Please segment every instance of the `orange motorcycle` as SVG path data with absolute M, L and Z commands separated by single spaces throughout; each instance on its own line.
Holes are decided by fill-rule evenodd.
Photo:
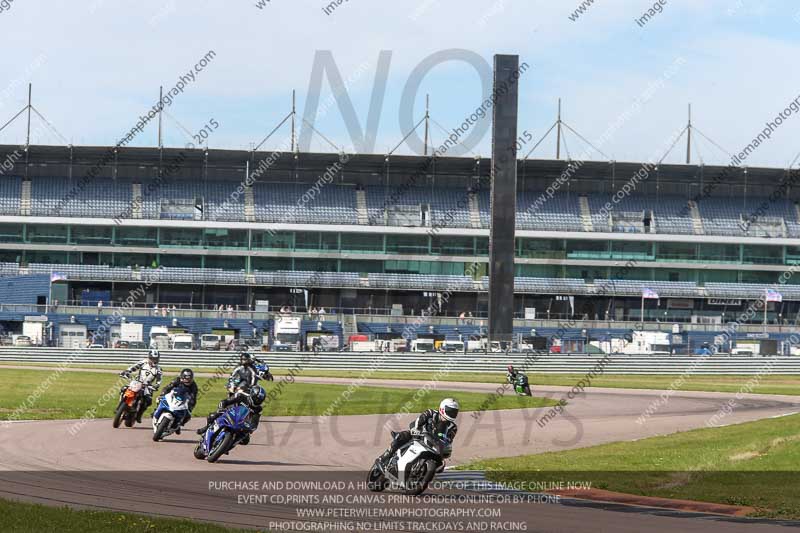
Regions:
M 134 378 L 128 385 L 121 390 L 120 398 L 113 420 L 113 427 L 118 428 L 124 419 L 125 427 L 132 427 L 136 420 L 136 416 L 144 399 L 145 384 Z

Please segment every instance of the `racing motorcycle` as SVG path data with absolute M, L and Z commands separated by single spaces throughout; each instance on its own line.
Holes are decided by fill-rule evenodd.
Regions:
M 507 380 L 513 387 L 516 394 L 523 396 L 532 396 L 532 394 L 527 375 L 521 372 L 516 372 L 516 376 L 512 377 L 511 371 L 514 367 L 509 367 L 509 372 L 507 375 Z
M 256 383 L 260 380 L 270 381 L 274 381 L 274 376 L 269 372 L 269 367 L 266 363 L 260 362 L 254 365 L 254 369 L 256 376 Z M 242 386 L 239 380 L 234 381 L 233 376 L 228 380 L 226 388 L 230 396 L 231 395 L 235 394 L 236 390 Z
M 188 399 L 181 396 L 176 390 L 172 390 L 166 395 L 160 397 L 158 405 L 153 414 L 152 422 L 153 430 L 153 441 L 158 441 L 174 433 L 180 433 L 180 428 L 189 413 L 188 404 Z
M 274 377 L 269 370 L 269 366 L 265 363 L 257 363 L 254 367 L 258 378 L 263 380 L 270 381 L 274 381 Z
M 404 445 L 391 457 L 385 466 L 379 457 L 374 463 L 368 474 L 367 483 L 368 487 L 371 491 L 380 492 L 389 487 L 398 488 L 408 495 L 418 495 L 424 492 L 436 474 L 444 470 L 445 459 L 451 455 L 452 451 L 451 443 L 444 434 L 411 430 L 412 439 Z M 392 438 L 396 437 L 396 432 L 392 432 Z
M 211 463 L 216 462 L 223 454 L 227 454 L 238 444 L 247 439 L 254 430 L 251 421 L 251 410 L 246 406 L 237 404 L 231 406 L 218 417 L 207 429 L 194 449 L 194 457 L 199 460 L 205 459 Z
M 120 398 L 112 423 L 114 428 L 118 428 L 124 419 L 125 427 L 132 427 L 136 420 L 136 416 L 144 400 L 144 393 L 147 386 L 137 379 L 132 379 L 130 383 L 120 391 Z

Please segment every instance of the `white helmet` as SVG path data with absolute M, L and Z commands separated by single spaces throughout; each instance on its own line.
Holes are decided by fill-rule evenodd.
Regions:
M 439 413 L 442 418 L 450 422 L 455 422 L 456 417 L 458 416 L 459 408 L 459 403 L 454 399 L 450 398 L 446 398 L 441 401 L 439 408 Z

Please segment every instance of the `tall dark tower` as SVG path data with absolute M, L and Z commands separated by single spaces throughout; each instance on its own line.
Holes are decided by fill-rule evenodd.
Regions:
M 493 95 L 496 99 L 493 110 L 492 147 L 491 212 L 489 273 L 489 340 L 500 341 L 504 347 L 509 345 L 513 337 L 515 228 L 517 169 L 516 152 L 518 109 L 518 55 L 494 55 L 494 72 Z

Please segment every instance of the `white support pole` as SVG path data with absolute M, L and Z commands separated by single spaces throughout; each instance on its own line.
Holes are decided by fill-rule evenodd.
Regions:
M 641 329 L 644 330 L 644 296 L 642 293 L 641 302 L 641 313 L 640 317 L 641 325 Z
M 766 334 L 767 330 L 767 317 L 768 295 L 768 291 L 769 290 L 765 289 L 764 306 L 764 331 Z

